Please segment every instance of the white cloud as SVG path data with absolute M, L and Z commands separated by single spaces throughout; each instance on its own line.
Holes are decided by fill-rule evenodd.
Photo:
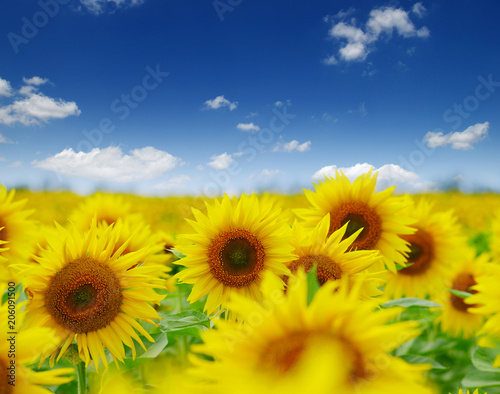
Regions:
M 119 8 L 123 8 L 140 5 L 144 3 L 144 0 L 80 0 L 82 4 L 86 7 L 88 11 L 94 14 L 98 15 L 103 13 L 108 9 L 112 11 Z
M 10 82 L 4 79 L 0 78 L 0 96 L 4 96 L 8 97 L 12 96 L 13 92 L 13 90 L 10 84 Z
M 414 4 L 412 8 L 412 12 L 416 14 L 419 18 L 423 18 L 425 15 L 427 11 L 426 7 L 421 3 L 423 2 L 418 2 Z
M 187 175 L 183 174 L 176 177 L 174 177 L 165 182 L 159 183 L 155 185 L 154 186 L 155 189 L 166 190 L 177 189 L 183 187 L 184 187 L 187 182 L 191 181 L 191 178 Z
M 485 122 L 483 123 L 478 123 L 461 132 L 452 132 L 445 134 L 442 132 L 429 132 L 424 136 L 423 140 L 427 145 L 428 147 L 433 148 L 449 145 L 454 149 L 461 150 L 466 150 L 473 149 L 473 144 L 483 140 L 488 134 L 489 122 Z
M 246 118 L 250 118 L 258 116 L 258 112 L 250 112 L 249 115 L 246 116 Z
M 7 160 L 5 157 L 1 156 L 0 157 L 0 162 L 6 162 Z
M 197 170 L 202 171 L 204 169 L 203 165 L 197 165 L 196 168 Z
M 325 65 L 334 65 L 338 64 L 338 62 L 334 55 L 332 55 L 328 57 L 322 60 Z
M 173 156 L 166 152 L 151 147 L 147 147 L 131 150 L 128 154 L 124 154 L 119 147 L 109 147 L 104 149 L 96 148 L 87 153 L 81 152 L 76 152 L 71 149 L 66 149 L 49 158 L 39 161 L 35 160 L 30 164 L 34 167 L 57 172 L 67 176 L 75 176 L 98 180 L 121 182 L 131 182 L 155 178 L 171 170 L 181 162 L 181 159 Z
M 38 86 L 46 83 L 50 81 L 46 78 L 38 77 L 39 76 L 34 76 L 31 78 L 23 78 L 23 82 L 28 85 L 33 85 Z
M 395 164 L 387 164 L 382 166 L 378 169 L 367 163 L 359 163 L 351 167 L 337 167 L 336 165 L 326 166 L 317 171 L 312 177 L 315 180 L 323 180 L 325 176 L 335 177 L 335 170 L 342 171 L 352 182 L 358 177 L 373 168 L 373 172 L 378 171 L 377 186 L 377 190 L 383 190 L 388 187 L 396 185 L 408 190 L 417 191 L 425 191 L 434 189 L 436 187 L 436 183 L 427 181 L 420 181 L 420 176 L 413 172 L 406 170 Z
M 0 143 L 9 144 L 13 144 L 15 143 L 11 140 L 7 138 L 0 133 Z
M 214 99 L 205 101 L 204 106 L 205 104 L 205 109 L 218 109 L 222 107 L 228 107 L 230 111 L 231 111 L 237 108 L 238 104 L 238 102 L 231 102 L 228 100 L 222 95 L 218 96 Z
M 289 99 L 284 102 L 279 100 L 274 103 L 274 106 L 278 108 L 280 108 L 286 106 L 292 106 L 291 99 Z
M 260 127 L 252 122 L 250 123 L 239 123 L 237 126 L 238 129 L 243 131 L 250 132 L 256 132 L 260 130 Z
M 348 62 L 353 61 L 363 61 L 372 50 L 376 41 L 380 39 L 383 34 L 390 36 L 395 32 L 399 35 L 405 38 L 414 37 L 427 38 L 430 34 L 429 28 L 424 27 L 417 29 L 411 20 L 407 12 L 400 8 L 386 7 L 372 9 L 366 23 L 364 29 L 356 26 L 356 21 L 353 17 L 349 23 L 342 21 L 334 23 L 329 32 L 329 36 L 339 41 L 344 41 L 341 45 L 339 52 L 340 59 Z M 336 64 L 337 59 L 334 57 L 331 63 L 326 64 Z M 422 8 L 417 5 L 417 10 L 422 10 Z
M 36 86 L 49 81 L 39 77 L 34 77 L 29 79 L 23 79 L 25 83 L 30 83 L 21 87 L 18 93 L 25 97 L 19 97 L 10 104 L 0 108 L 0 124 L 5 124 L 10 125 L 16 123 L 20 123 L 27 126 L 40 124 L 42 122 L 46 123 L 53 119 L 62 119 L 71 116 L 78 116 L 81 112 L 75 102 L 68 102 L 60 98 L 56 99 L 47 96 L 39 92 Z
M 352 114 L 359 114 L 363 117 L 367 115 L 368 113 L 365 106 L 365 102 L 362 102 L 358 108 L 359 109 L 352 110 L 352 109 L 347 111 L 349 112 L 347 113 Z
M 273 149 L 274 152 L 279 151 L 292 152 L 294 151 L 303 152 L 307 151 L 311 149 L 311 141 L 307 141 L 301 144 L 298 140 L 293 140 L 289 142 L 284 143 L 281 139 Z
M 273 178 L 274 177 L 280 173 L 281 173 L 281 171 L 277 169 L 272 170 L 268 169 L 263 169 L 260 174 L 261 176 L 267 179 Z
M 217 170 L 226 170 L 233 161 L 232 155 L 226 152 L 224 153 L 219 155 L 215 155 L 210 157 L 211 161 L 207 163 L 207 165 Z
M 22 161 L 14 161 L 16 162 L 12 162 L 9 166 L 9 167 L 14 168 L 21 168 L 22 166 Z

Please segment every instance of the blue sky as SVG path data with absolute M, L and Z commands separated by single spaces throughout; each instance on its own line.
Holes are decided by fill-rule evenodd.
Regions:
M 338 168 L 353 178 L 372 166 L 379 170 L 380 189 L 395 184 L 400 191 L 438 190 L 454 184 L 465 190 L 500 190 L 499 126 L 500 122 L 500 29 L 497 22 L 500 6 L 494 1 L 403 1 L 373 2 L 321 1 L 309 2 L 225 0 L 207 1 L 115 0 L 57 0 L 21 1 L 7 0 L 0 7 L 0 182 L 9 187 L 69 189 L 86 194 L 99 189 L 163 195 L 176 194 L 199 194 L 212 195 L 269 190 L 295 193 Z

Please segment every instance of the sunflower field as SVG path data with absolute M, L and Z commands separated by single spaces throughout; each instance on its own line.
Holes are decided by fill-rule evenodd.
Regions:
M 4 340 L 0 343 L 0 393 L 217 393 L 332 393 L 351 394 L 500 393 L 500 195 L 451 192 L 421 195 L 400 195 L 392 188 L 376 191 L 377 174 L 369 171 L 351 182 L 341 171 L 297 195 L 256 194 L 217 198 L 191 197 L 148 198 L 133 195 L 97 193 L 86 198 L 69 192 L 35 192 L 0 188 L 0 257 Z

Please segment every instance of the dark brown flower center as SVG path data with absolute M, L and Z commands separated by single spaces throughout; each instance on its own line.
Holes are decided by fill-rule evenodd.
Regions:
M 297 364 L 306 346 L 307 333 L 299 332 L 294 333 L 289 333 L 285 336 L 274 340 L 267 345 L 261 355 L 261 361 L 259 365 L 264 371 L 277 372 L 281 374 L 285 374 Z
M 45 302 L 48 312 L 57 323 L 68 330 L 78 333 L 86 333 L 106 327 L 117 316 L 120 311 L 122 300 L 121 287 L 120 282 L 111 268 L 105 264 L 88 258 L 80 258 L 68 264 L 52 277 L 45 294 Z
M 0 241 L 8 241 L 8 236 L 7 227 L 5 223 L 0 219 Z
M 233 287 L 241 287 L 246 286 L 255 281 L 259 274 L 264 269 L 265 251 L 263 245 L 253 234 L 244 229 L 233 229 L 217 234 L 208 250 L 209 263 L 212 274 L 221 282 L 225 285 Z
M 435 253 L 434 242 L 433 238 L 424 230 L 418 229 L 415 234 L 401 236 L 404 240 L 410 243 L 410 251 L 408 255 L 407 264 L 412 264 L 412 265 L 404 268 L 399 271 L 399 274 L 408 275 L 420 275 L 426 272 L 432 265 Z
M 467 292 L 473 294 L 477 293 L 477 291 L 470 288 L 477 284 L 472 274 L 470 273 L 460 273 L 454 280 L 452 285 L 452 289 Z M 467 312 L 468 308 L 477 306 L 474 304 L 469 305 L 465 303 L 463 298 L 460 297 L 453 294 L 450 295 L 450 300 L 454 308 L 458 310 L 463 312 Z
M 382 225 L 380 217 L 374 210 L 365 203 L 358 201 L 350 201 L 342 204 L 336 209 L 330 213 L 330 226 L 328 236 L 348 223 L 346 232 L 343 238 L 344 239 L 350 236 L 363 227 L 361 232 L 353 243 L 352 247 L 359 250 L 369 250 L 374 248 L 380 238 L 382 231 Z
M 327 256 L 319 255 L 314 256 L 310 255 L 308 256 L 304 256 L 288 264 L 288 267 L 292 273 L 296 273 L 300 266 L 304 268 L 305 272 L 307 272 L 315 265 L 317 266 L 316 273 L 317 279 L 321 286 L 329 280 L 339 280 L 342 276 L 342 271 L 341 267 Z M 283 278 L 287 284 L 288 281 L 288 277 Z

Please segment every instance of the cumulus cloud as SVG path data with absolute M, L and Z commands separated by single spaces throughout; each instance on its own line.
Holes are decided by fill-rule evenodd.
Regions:
M 301 144 L 298 140 L 293 140 L 289 142 L 284 142 L 280 137 L 280 140 L 273 149 L 273 152 L 283 151 L 286 152 L 291 152 L 295 151 L 299 152 L 303 152 L 307 151 L 311 149 L 311 141 L 307 141 Z
M 10 82 L 0 77 L 0 96 L 4 96 L 8 97 L 12 96 L 13 92 Z
M 268 179 L 270 179 L 281 173 L 281 171 L 277 169 L 272 170 L 268 169 L 263 169 L 260 174 L 261 177 Z
M 23 82 L 28 85 L 33 85 L 38 86 L 46 83 L 50 81 L 46 78 L 43 78 L 38 76 L 34 76 L 31 78 L 23 78 Z
M 24 165 L 22 165 L 22 161 L 14 161 L 16 162 L 12 162 L 8 167 L 15 168 L 20 168 Z
M 442 132 L 429 132 L 424 136 L 423 140 L 427 145 L 428 147 L 433 148 L 449 145 L 451 145 L 452 149 L 465 150 L 473 149 L 473 144 L 483 140 L 488 134 L 489 122 L 482 123 L 478 123 L 468 128 L 461 132 L 452 132 L 445 134 Z
M 224 152 L 223 154 L 211 156 L 210 159 L 211 161 L 207 163 L 207 165 L 217 170 L 226 170 L 233 161 L 232 155 L 227 153 L 228 152 Z
M 417 29 L 414 24 L 410 19 L 409 14 L 401 8 L 387 7 L 380 7 L 372 10 L 364 27 L 356 27 L 356 19 L 352 18 L 348 23 L 343 20 L 334 23 L 329 32 L 329 36 L 337 41 L 342 42 L 338 53 L 341 60 L 348 62 L 355 61 L 363 61 L 372 50 L 379 39 L 384 36 L 390 37 L 395 32 L 399 35 L 405 38 L 413 37 L 426 38 L 431 34 L 429 30 L 426 26 Z M 419 17 L 423 16 L 425 8 L 421 5 L 416 5 L 412 8 L 414 13 L 420 12 Z M 336 57 L 331 57 L 324 60 L 325 64 L 338 64 Z M 347 15 L 342 16 L 344 19 Z
M 418 2 L 414 4 L 412 8 L 412 12 L 418 16 L 419 18 L 423 18 L 425 15 L 427 11 L 426 7 L 421 3 L 423 2 Z
M 338 62 L 334 55 L 332 55 L 328 57 L 322 60 L 325 65 L 334 65 L 338 64 Z
M 23 80 L 26 84 L 19 89 L 18 94 L 12 103 L 0 108 L 0 124 L 13 125 L 11 124 L 20 123 L 27 126 L 32 125 L 37 125 L 42 122 L 47 123 L 52 119 L 62 119 L 71 116 L 78 116 L 81 112 L 75 102 L 69 102 L 60 98 L 56 99 L 49 97 L 38 91 L 37 86 L 48 82 L 47 79 L 35 76 L 29 79 L 24 78 Z M 2 88 L 2 83 L 0 83 L 0 92 Z
M 9 144 L 14 144 L 14 142 L 6 137 L 0 133 L 0 143 Z
M 144 3 L 144 0 L 80 0 L 82 4 L 86 7 L 88 11 L 94 14 L 98 15 L 109 11 L 111 12 L 117 9 L 131 7 L 140 5 Z
M 336 165 L 326 166 L 317 171 L 312 177 L 315 180 L 323 180 L 325 176 L 336 177 L 335 171 L 342 171 L 352 182 L 359 176 L 367 172 L 372 168 L 374 173 L 378 171 L 377 186 L 377 190 L 383 190 L 391 186 L 397 185 L 403 189 L 415 191 L 425 191 L 435 189 L 436 183 L 428 181 L 421 181 L 419 175 L 413 172 L 406 170 L 399 166 L 394 164 L 386 164 L 377 169 L 369 163 L 359 163 L 350 167 L 337 167 Z
M 274 106 L 278 108 L 281 108 L 285 106 L 291 106 L 291 100 L 289 99 L 284 102 L 279 100 L 274 103 Z
M 176 177 L 174 177 L 165 182 L 162 182 L 155 185 L 154 186 L 155 189 L 165 190 L 169 190 L 181 188 L 185 186 L 187 182 L 191 182 L 191 178 L 187 175 L 183 174 Z
M 125 155 L 119 147 L 95 148 L 88 152 L 76 152 L 69 148 L 41 161 L 35 160 L 30 164 L 34 167 L 56 172 L 68 176 L 75 176 L 98 180 L 121 182 L 131 182 L 155 178 L 171 170 L 180 164 L 181 160 L 164 151 L 158 150 L 150 146 L 132 150 Z
M 252 122 L 250 123 L 239 123 L 237 126 L 238 129 L 243 131 L 250 132 L 256 132 L 260 130 L 260 127 Z
M 205 105 L 204 109 L 218 109 L 224 107 L 228 107 L 230 111 L 231 111 L 237 108 L 238 104 L 238 102 L 231 102 L 224 97 L 224 95 L 220 95 L 222 96 L 218 96 L 214 99 L 205 101 L 204 105 Z

